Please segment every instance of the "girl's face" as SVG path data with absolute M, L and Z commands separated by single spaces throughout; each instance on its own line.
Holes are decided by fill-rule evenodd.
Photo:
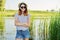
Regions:
M 23 3 L 20 8 L 23 13 L 26 9 L 26 7 Z

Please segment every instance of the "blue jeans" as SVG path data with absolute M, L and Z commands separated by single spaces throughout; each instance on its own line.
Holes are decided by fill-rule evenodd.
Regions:
M 17 38 L 30 38 L 30 34 L 29 30 L 24 30 L 26 31 L 21 30 L 17 30 L 16 37 Z

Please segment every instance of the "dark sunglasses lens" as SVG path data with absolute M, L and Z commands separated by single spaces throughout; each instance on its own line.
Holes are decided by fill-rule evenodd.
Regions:
M 22 6 L 21 8 L 23 8 Z
M 20 7 L 23 8 L 27 8 L 25 7 Z

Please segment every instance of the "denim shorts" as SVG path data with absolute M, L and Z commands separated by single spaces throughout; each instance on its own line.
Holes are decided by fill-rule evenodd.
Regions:
M 17 38 L 30 38 L 30 34 L 29 30 L 24 30 L 26 31 L 21 30 L 17 30 L 16 37 Z

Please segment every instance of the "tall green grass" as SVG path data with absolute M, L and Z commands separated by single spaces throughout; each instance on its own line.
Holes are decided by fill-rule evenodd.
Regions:
M 50 39 L 48 40 L 60 40 L 60 13 L 56 13 L 59 15 L 53 16 L 51 18 L 50 27 L 49 31 L 50 29 L 50 33 L 49 36 L 50 34 Z
M 0 29 L 3 29 L 4 27 L 4 20 L 1 16 L 0 18 Z
M 4 21 L 3 14 L 4 13 L 0 12 L 0 33 L 2 33 L 4 29 Z

